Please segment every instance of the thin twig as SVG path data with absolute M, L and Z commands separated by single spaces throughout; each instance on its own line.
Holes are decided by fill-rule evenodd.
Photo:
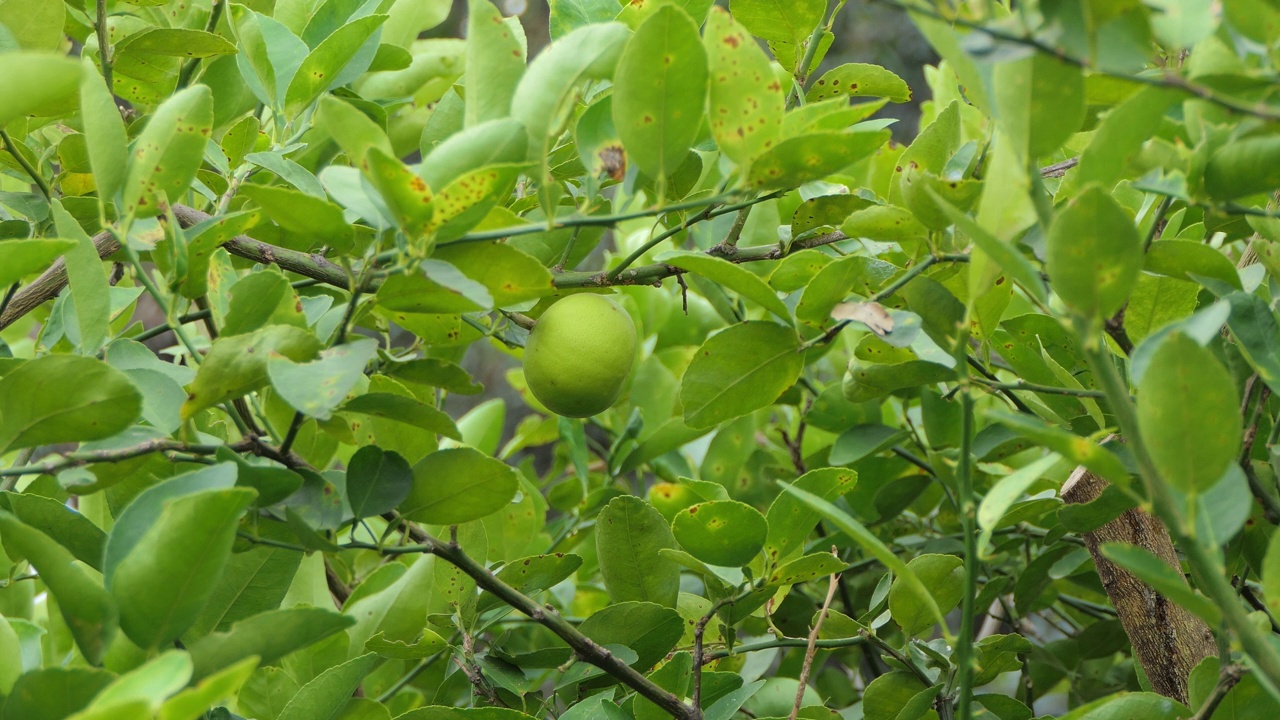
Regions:
M 28 161 L 24 155 L 19 151 L 17 146 L 10 136 L 4 130 L 0 128 L 0 141 L 38 188 L 46 201 L 52 200 L 52 192 L 48 183 Z
M 1079 161 L 1079 157 L 1075 157 L 1041 168 L 1040 173 L 1042 178 L 1056 178 L 1063 177 L 1068 170 L 1078 165 Z
M 200 62 L 200 58 L 192 57 L 186 61 L 181 69 L 175 90 L 181 90 L 187 86 Z M 230 0 L 213 0 L 205 31 L 209 33 L 215 33 L 224 5 Z
M 1230 111 L 1271 121 L 1280 120 L 1280 112 L 1260 102 L 1248 104 L 1220 95 L 1210 88 L 1186 79 L 1168 70 L 1159 75 L 1133 75 L 1095 66 L 1086 59 L 1077 57 L 1033 37 L 1015 34 L 966 19 L 958 15 L 945 15 L 922 5 L 910 5 L 894 0 L 872 0 L 875 2 L 979 32 L 995 39 L 1033 49 L 1067 64 L 1076 66 L 1096 74 L 1122 79 L 1133 83 L 1180 90 Z
M 816 645 L 822 625 L 826 618 L 832 601 L 837 591 L 840 573 L 830 576 L 828 592 L 808 637 L 808 642 L 798 683 L 797 691 L 793 706 L 789 716 L 789 720 L 796 720 L 802 706 L 809 676 L 817 649 Z M 838 550 L 833 545 L 832 554 L 838 558 Z
M 405 522 L 410 535 L 419 544 L 393 547 L 385 547 L 364 543 L 348 543 L 346 547 L 374 550 L 387 554 L 430 553 L 454 566 L 475 581 L 478 587 L 491 593 L 507 604 L 545 627 L 571 647 L 582 660 L 606 672 L 679 720 L 701 720 L 701 711 L 686 704 L 672 693 L 662 688 L 620 659 L 610 651 L 582 633 L 552 607 L 541 605 L 503 581 L 453 543 L 444 542 L 428 534 L 412 523 Z M 392 519 L 400 519 L 393 514 Z
M 114 94 L 113 75 L 113 60 L 111 56 L 108 30 L 107 25 L 106 0 L 96 0 L 96 31 L 98 42 L 102 73 L 108 91 Z
M 125 448 L 104 450 L 78 451 L 57 455 L 33 464 L 0 469 L 0 476 L 19 476 L 33 474 L 55 474 L 64 470 L 97 463 L 114 463 L 149 454 L 175 451 L 197 455 L 212 455 L 222 446 L 210 444 L 191 444 L 167 438 L 161 438 Z M 238 453 L 249 449 L 249 444 L 242 441 L 227 446 Z
M 289 427 L 279 449 L 281 453 L 288 454 L 290 451 L 306 418 L 306 416 L 300 411 L 296 411 L 292 419 Z

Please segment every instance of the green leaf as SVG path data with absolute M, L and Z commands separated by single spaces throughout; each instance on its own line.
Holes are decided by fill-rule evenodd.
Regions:
M 1143 251 L 1136 227 L 1128 214 L 1102 187 L 1094 185 L 1087 188 L 1072 200 L 1058 215 L 1051 226 L 1047 241 L 1047 266 L 1051 287 L 1075 312 L 1097 319 L 1110 318 L 1124 305 L 1141 269 Z
M 1204 170 L 1204 187 L 1211 197 L 1220 201 L 1225 201 L 1269 191 L 1280 183 L 1280 135 L 1261 135 L 1226 143 L 1214 152 Z
M 305 329 L 307 323 L 297 294 L 283 274 L 273 269 L 251 273 L 239 279 L 231 289 L 230 298 L 221 331 L 224 336 L 240 335 L 251 332 L 268 325 L 288 325 Z
M 89 159 L 99 199 L 105 205 L 111 205 L 124 183 L 129 158 L 128 140 L 123 120 L 111 92 L 107 88 L 104 80 L 90 62 L 86 59 L 80 82 L 80 104 Z
M 206 31 L 183 28 L 168 28 L 152 27 L 131 35 L 116 47 L 116 52 L 127 52 L 146 55 L 156 55 L 183 58 L 205 58 L 235 54 L 237 50 L 235 44 L 220 36 Z
M 31 50 L 58 50 L 64 39 L 64 25 L 66 21 L 66 8 L 56 3 L 48 3 L 41 0 L 6 0 L 0 3 L 0 23 L 11 32 L 21 48 Z
M 59 234 L 76 241 L 76 246 L 67 252 L 65 259 L 68 281 L 75 307 L 80 337 L 80 350 L 87 355 L 95 355 L 105 342 L 110 331 L 109 324 L 111 317 L 110 285 L 96 246 L 93 240 L 66 210 L 61 202 L 56 200 L 52 202 L 51 212 Z
M 412 239 L 423 234 L 429 225 L 435 210 L 434 197 L 428 185 L 399 160 L 374 145 L 364 155 L 366 173 L 399 226 Z
M 61 111 L 77 90 L 81 75 L 79 62 L 60 53 L 32 52 L 5 52 L 4 57 L 5 72 L 0 77 L 0 126 L 27 115 L 39 115 Z
M 377 655 L 370 653 L 352 659 L 340 665 L 328 669 L 303 686 L 284 708 L 276 720 L 335 720 L 361 682 L 379 660 Z
M 637 660 L 631 665 L 641 671 L 647 670 L 664 657 L 679 641 L 683 633 L 685 622 L 676 610 L 650 602 L 616 602 L 594 613 L 583 621 L 579 628 L 582 633 L 601 645 L 622 645 L 636 652 Z
M 831 447 L 829 459 L 833 465 L 851 465 L 864 458 L 884 451 L 897 444 L 908 435 L 907 431 L 876 423 L 855 425 L 842 432 Z
M 356 396 L 342 406 L 338 412 L 372 416 L 410 425 L 434 433 L 440 434 L 457 440 L 461 440 L 461 435 L 450 416 L 438 409 L 415 398 L 397 394 L 373 392 Z
M 198 680 L 251 657 L 257 657 L 262 665 L 274 663 L 288 654 L 312 645 L 353 625 L 355 619 L 326 609 L 307 607 L 295 607 L 265 612 L 243 619 L 231 625 L 227 631 L 212 633 L 195 642 L 189 648 L 194 665 L 193 678 Z
M 359 166 L 363 163 L 365 155 L 371 148 L 377 148 L 390 157 L 395 157 L 389 140 L 381 127 L 366 115 L 351 104 L 333 96 L 324 96 L 318 103 L 315 118 L 316 126 L 326 132 L 342 149 L 354 165 Z
M 296 362 L 310 361 L 320 349 L 320 343 L 312 334 L 299 328 L 283 325 L 271 325 L 246 334 L 218 338 L 200 365 L 195 378 L 187 387 L 188 397 L 182 408 L 182 418 L 187 419 L 204 409 L 264 387 L 269 381 L 267 362 L 275 354 Z
M 412 270 L 391 276 L 379 287 L 377 296 L 379 304 L 387 309 L 413 313 L 452 314 L 492 309 L 494 301 L 487 287 L 463 274 L 459 269 L 449 263 L 434 259 L 420 261 L 416 272 Z
M 763 548 L 768 530 L 768 525 L 763 515 L 750 505 L 730 500 L 723 500 L 696 504 L 678 513 L 672 523 L 672 532 L 682 547 L 698 559 L 714 565 L 732 567 L 747 565 Z
M 436 633 L 426 628 L 422 632 L 422 637 L 411 643 L 386 639 L 381 632 L 365 643 L 364 648 L 386 658 L 397 659 L 418 660 L 438 653 L 449 647 L 449 643 Z
M 523 168 L 523 162 L 479 168 L 460 177 L 439 191 L 435 198 L 435 209 L 431 221 L 427 224 L 426 231 L 433 232 L 447 225 L 448 233 L 441 233 L 440 240 L 448 240 L 460 236 L 480 221 L 498 197 L 508 193 Z
M 30 275 L 46 270 L 54 261 L 76 245 L 76 240 L 39 238 L 41 239 L 30 239 L 6 240 L 0 243 L 0 286 L 7 290 L 9 286 Z
M 721 8 L 713 6 L 707 25 L 704 39 L 710 74 L 709 126 L 717 145 L 724 154 L 743 166 L 777 142 L 781 134 L 786 93 L 774 74 L 768 58 L 746 29 Z
M 421 358 L 392 365 L 384 369 L 395 379 L 407 382 L 437 387 L 453 394 L 474 395 L 483 392 L 484 386 L 476 381 L 461 367 L 448 361 L 437 358 Z
M 256 545 L 245 551 L 232 554 L 200 615 L 184 637 L 187 647 L 193 647 L 193 638 L 202 638 L 215 631 L 225 631 L 234 623 L 249 617 L 278 608 L 286 595 L 303 559 L 303 553 L 292 549 L 261 545 Z
M 683 377 L 680 394 L 685 421 L 691 429 L 708 428 L 773 404 L 798 378 L 804 363 L 799 341 L 792 329 L 769 322 L 747 322 L 732 326 L 708 339 L 698 351 Z
M 523 594 L 532 595 L 550 588 L 570 577 L 583 563 L 583 557 L 561 553 L 546 555 L 537 555 L 513 560 L 502 567 L 496 574 L 499 579 Z M 482 613 L 489 609 L 502 605 L 503 601 L 494 595 L 486 593 L 481 598 L 477 607 L 477 612 Z
M 434 524 L 458 524 L 481 518 L 499 510 L 513 499 L 518 488 L 517 475 L 511 467 L 471 448 L 462 447 L 436 451 L 428 455 L 413 468 L 413 486 L 408 496 L 400 506 L 406 518 L 419 522 Z
M 550 0 L 549 31 L 551 38 L 555 40 L 576 29 L 593 24 L 610 22 L 619 14 L 619 6 L 616 0 Z
M 1207 598 L 1189 586 L 1180 569 L 1175 569 L 1146 549 L 1125 543 L 1111 542 L 1100 545 L 1100 551 L 1105 557 L 1126 569 L 1166 598 L 1195 614 L 1213 627 L 1222 621 L 1219 609 Z
M 1280 609 L 1280 534 L 1273 534 L 1266 551 L 1260 572 L 1262 585 L 1268 608 L 1273 612 Z
M 149 217 L 160 213 L 162 200 L 172 203 L 181 200 L 200 166 L 213 123 L 213 98 L 210 89 L 203 85 L 194 85 L 178 92 L 162 103 L 151 116 L 145 128 L 134 143 L 123 189 L 123 210 L 138 217 Z
M 198 720 L 208 709 L 235 695 L 248 679 L 258 663 L 257 657 L 247 659 L 201 681 L 194 687 L 188 688 L 166 700 L 160 709 L 159 720 Z
M 765 547 L 768 564 L 776 565 L 803 550 L 805 541 L 821 518 L 820 513 L 807 505 L 795 495 L 783 493 L 774 499 L 767 512 L 768 532 Z M 822 468 L 807 472 L 795 481 L 794 485 L 828 502 L 852 490 L 857 480 L 857 472 L 844 468 Z
M 90 520 L 61 502 L 54 499 L 28 493 L 9 493 L 4 494 L 0 499 L 21 522 L 48 535 L 72 554 L 77 560 L 98 571 L 102 570 L 106 534 Z
M 136 494 L 124 510 L 119 513 L 109 535 L 104 556 L 104 580 L 110 585 L 113 571 L 123 559 L 135 549 L 146 533 L 159 519 L 168 503 L 175 499 L 203 491 L 234 488 L 236 480 L 236 466 L 231 463 L 220 463 L 169 478 L 148 487 Z
M 1152 29 L 1159 41 L 1169 50 L 1191 49 L 1217 30 L 1220 13 L 1211 0 L 1151 0 L 1150 5 L 1154 11 L 1151 23 Z
M 107 438 L 129 428 L 141 414 L 142 397 L 125 374 L 94 358 L 65 355 L 48 355 L 28 361 L 0 378 L 0 451 L 70 442 L 80 442 Z
M 1105 697 L 1077 708 L 1062 716 L 1060 720 L 1126 720 L 1140 717 L 1144 720 L 1173 720 L 1190 717 L 1191 711 L 1175 700 L 1150 692 L 1120 693 Z
M 963 559 L 955 555 L 925 554 L 913 558 L 906 566 L 914 576 L 927 590 L 927 595 L 921 594 L 918 587 L 905 576 L 896 577 L 889 593 L 889 609 L 893 618 L 907 635 L 914 636 L 929 630 L 937 620 L 936 612 L 948 613 L 958 605 L 963 596 Z
M 798 584 L 822 577 L 826 577 L 842 571 L 847 567 L 846 563 L 838 557 L 828 552 L 818 552 L 805 555 L 785 563 L 768 576 L 767 585 L 772 586 Z
M 1009 243 L 1003 242 L 987 231 L 966 214 L 962 212 L 931 188 L 925 190 L 945 215 L 962 231 L 969 237 L 980 250 L 988 255 L 1016 282 L 1035 299 L 1042 303 L 1047 303 L 1048 299 L 1047 290 L 1039 272 L 1021 252 Z
M 816 26 L 823 21 L 827 5 L 824 0 L 731 0 L 730 9 L 736 19 L 754 35 L 760 39 L 798 44 L 808 39 Z
M 658 256 L 654 259 L 698 274 L 755 302 L 768 310 L 785 322 L 790 322 L 791 314 L 776 292 L 757 275 L 735 263 L 700 252 L 684 251 L 671 251 Z
M 1103 118 L 1088 145 L 1081 153 L 1079 166 L 1067 175 L 1060 186 L 1058 194 L 1068 197 L 1089 183 L 1097 182 L 1105 189 L 1111 189 L 1123 175 L 1126 168 L 1142 147 L 1155 133 L 1168 108 L 1183 98 L 1180 91 L 1159 87 L 1148 87 L 1139 91 L 1113 109 Z
M 930 623 L 936 623 L 941 626 L 944 635 L 949 635 L 944 615 L 933 595 L 915 574 L 912 569 L 880 540 L 858 521 L 826 500 L 796 486 L 778 481 L 785 492 L 790 493 L 846 534 L 896 575 L 895 584 L 901 583 L 904 591 L 928 613 Z
M 403 458 L 394 452 L 387 452 L 375 446 L 366 446 L 358 450 L 348 463 L 346 479 L 347 498 L 355 519 L 380 515 L 393 509 L 407 498 L 413 483 L 413 470 Z
M 111 532 L 142 533 L 133 547 L 109 568 L 108 587 L 121 605 L 121 627 L 133 642 L 144 648 L 155 648 L 171 643 L 195 622 L 213 591 L 223 567 L 229 558 L 240 515 L 254 499 L 255 493 L 245 487 L 198 492 L 173 499 L 147 527 L 141 527 L 147 518 L 139 516 L 123 517 Z
M 8 620 L 0 617 L 0 693 L 7 695 L 11 692 L 15 682 L 23 673 L 22 642 L 14 628 Z
M 452 0 L 395 0 L 388 12 L 390 17 L 382 35 L 382 42 L 406 48 L 410 48 L 415 40 L 425 31 L 436 27 L 446 20 L 452 8 Z
M 843 391 L 845 399 L 856 404 L 878 399 L 898 390 L 923 386 L 954 378 L 954 370 L 943 365 L 921 360 L 909 360 L 892 364 L 870 364 L 861 362 L 855 358 L 850 363 L 843 380 Z
M 1003 130 L 1007 133 L 1020 157 L 1032 160 L 1049 154 L 1056 150 L 1081 128 L 1085 118 L 1085 78 L 1079 67 L 1042 53 L 1032 53 L 1027 57 L 997 64 L 994 73 L 995 102 Z
M 522 36 L 523 30 L 518 21 L 504 22 L 502 15 L 490 0 L 468 0 L 466 71 L 465 75 L 466 101 L 465 126 L 471 127 L 488 120 L 508 117 L 511 112 L 511 101 L 525 67 L 525 42 Z
M 1233 262 L 1219 251 L 1201 243 L 1183 240 L 1161 240 L 1151 244 L 1146 253 L 1143 268 L 1145 272 L 1199 283 L 1196 276 L 1216 280 L 1238 290 L 1242 288 L 1239 272 Z
M 1050 425 L 1036 418 L 1027 415 L 993 411 L 988 414 L 992 419 L 1034 442 L 1061 455 L 1074 464 L 1082 465 L 1092 472 L 1114 484 L 1127 485 L 1129 472 L 1119 457 L 1094 442 L 1086 440 L 1070 432 Z
M 1056 454 L 1051 454 L 1032 462 L 999 479 L 982 500 L 977 512 L 977 519 L 982 531 L 979 538 L 978 551 L 980 556 L 985 554 L 986 549 L 989 545 L 992 533 L 1011 506 L 1019 499 L 1030 485 L 1043 477 L 1045 473 L 1056 465 L 1062 458 Z
M 432 187 L 445 187 L 474 168 L 523 162 L 526 158 L 529 139 L 525 126 L 518 119 L 504 118 L 483 122 L 457 132 L 433 147 L 422 147 L 424 161 L 418 168 L 419 175 Z
M 322 351 L 317 359 L 308 363 L 296 363 L 281 355 L 272 356 L 267 363 L 267 373 L 274 391 L 287 403 L 297 411 L 322 420 L 328 420 L 336 409 L 364 376 L 364 369 L 377 354 L 378 342 L 370 337 L 360 339 Z
M 610 501 L 601 511 L 596 520 L 596 548 L 602 578 L 611 598 L 616 602 L 645 601 L 668 607 L 675 607 L 679 589 L 679 567 L 659 554 L 660 549 L 676 547 L 676 541 L 667 522 L 657 510 L 644 501 L 633 496 L 619 496 Z
M 866 687 L 863 702 L 865 720 L 892 720 L 898 716 L 898 712 L 917 695 L 927 690 L 914 674 L 901 670 L 896 670 L 877 677 Z
M 449 263 L 469 278 L 478 282 L 487 289 L 494 307 L 506 307 L 545 296 L 554 291 L 551 273 L 535 258 L 505 243 L 499 242 L 463 243 L 438 247 L 432 259 Z
M 323 185 L 314 174 L 296 162 L 287 158 L 281 153 L 277 151 L 263 151 L 261 152 L 249 152 L 244 159 L 279 176 L 291 185 L 307 194 L 320 198 L 325 198 L 325 191 Z
M 241 211 L 211 218 L 186 230 L 187 248 L 187 277 L 183 280 L 180 291 L 183 296 L 194 299 L 206 294 L 208 289 L 210 259 L 216 249 L 229 240 L 257 225 L 262 215 L 256 211 Z
M 1147 273 L 1140 274 L 1124 312 L 1124 329 L 1132 342 L 1140 343 L 1158 329 L 1166 325 L 1183 319 L 1192 314 L 1196 308 L 1200 288 L 1196 283 Z
M 1 716 L 5 720 L 63 720 L 86 706 L 92 698 L 113 680 L 114 675 L 106 670 L 84 667 L 51 667 L 32 671 L 20 676 L 6 702 Z
M 614 74 L 613 115 L 615 125 L 632 161 L 642 172 L 661 183 L 683 162 L 697 136 L 708 87 L 707 57 L 695 22 L 677 5 L 664 5 L 646 19 L 627 42 Z
M 523 124 L 528 132 L 528 159 L 538 165 L 536 171 L 531 174 L 535 181 L 547 186 L 539 193 L 544 209 L 550 211 L 555 207 L 554 183 L 550 175 L 549 157 L 552 143 L 560 133 L 574 104 L 573 90 L 582 81 L 610 78 L 631 32 L 624 24 L 615 22 L 589 25 L 579 28 L 558 39 L 537 55 L 529 65 L 516 90 L 512 103 L 512 116 Z
M 285 96 L 285 108 L 288 113 L 295 114 L 313 102 L 324 92 L 346 80 L 346 71 L 348 64 L 358 62 L 358 55 L 367 42 L 387 19 L 388 15 L 368 15 L 351 21 L 330 34 L 306 56 L 290 81 Z M 365 67 L 373 59 L 371 54 L 365 63 Z
M 341 208 L 332 202 L 287 187 L 259 185 L 246 185 L 240 189 L 240 194 L 254 201 L 271 220 L 287 231 L 300 237 L 305 249 L 330 244 L 339 253 L 345 252 L 351 248 L 351 228 L 346 222 Z
M 843 96 L 885 98 L 896 103 L 903 103 L 911 101 L 912 93 L 906 82 L 892 72 L 878 65 L 859 63 L 845 63 L 827 72 L 812 85 L 806 96 L 807 102 L 812 103 Z
M 1256 295 L 1241 293 L 1233 293 L 1226 298 L 1232 306 L 1228 325 L 1237 342 L 1237 346 L 1263 382 L 1275 393 L 1280 391 L 1280 323 L 1266 302 Z
M 9 513 L 0 510 L 0 535 L 3 539 L 5 552 L 12 558 L 25 558 L 39 574 L 42 581 L 57 600 L 60 612 L 80 652 L 90 664 L 100 663 L 117 630 L 117 608 L 111 597 L 96 580 L 75 564 L 73 555 L 47 535 L 23 523 Z M 10 708 L 22 682 L 20 677 L 6 710 L 5 720 L 9 717 Z
M 728 692 L 709 706 L 704 715 L 705 720 L 729 720 L 738 714 L 739 709 L 757 692 L 767 684 L 767 680 L 758 680 Z
M 790 138 L 768 149 L 752 163 L 747 179 L 747 185 L 756 190 L 788 189 L 829 176 L 860 160 L 870 156 L 890 139 L 889 130 L 877 131 L 821 132 Z
M 122 675 L 101 691 L 94 699 L 88 709 L 110 708 L 114 705 L 133 702 L 142 702 L 153 709 L 159 707 L 164 699 L 184 688 L 191 678 L 192 663 L 188 653 L 178 650 L 169 650 Z
M 1182 333 L 1174 333 L 1161 342 L 1142 378 L 1139 388 L 1137 409 L 1141 436 L 1152 459 L 1164 480 L 1182 492 L 1192 493 L 1210 488 L 1234 461 L 1242 441 L 1239 397 L 1232 377 L 1210 351 Z

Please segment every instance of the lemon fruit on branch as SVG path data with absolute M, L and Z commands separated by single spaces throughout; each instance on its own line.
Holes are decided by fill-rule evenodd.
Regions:
M 633 365 L 637 343 L 636 330 L 629 315 L 612 299 L 600 295 L 583 293 L 569 296 L 556 302 L 542 314 L 528 337 L 524 353 L 524 369 L 527 385 L 535 397 L 548 409 L 562 416 L 579 418 L 592 416 L 609 408 L 619 398 Z

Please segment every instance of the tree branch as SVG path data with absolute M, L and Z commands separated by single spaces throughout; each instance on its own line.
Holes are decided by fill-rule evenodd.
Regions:
M 993 39 L 1026 47 L 1055 58 L 1064 63 L 1076 66 L 1097 74 L 1121 79 L 1140 84 L 1180 90 L 1213 104 L 1233 112 L 1272 121 L 1280 120 L 1280 112 L 1260 102 L 1250 104 L 1219 94 L 1210 88 L 1187 79 L 1168 70 L 1158 75 L 1135 75 L 1109 70 L 1095 66 L 1088 59 L 1077 57 L 1031 36 L 1015 34 L 954 15 L 947 15 L 922 5 L 909 5 L 898 0 L 872 0 L 875 2 L 979 32 Z
M 31 474 L 52 474 L 68 469 L 96 463 L 114 463 L 153 453 L 180 452 L 197 455 L 212 455 L 222 446 L 209 444 L 191 444 L 167 438 L 163 438 L 120 449 L 69 452 L 37 463 L 7 468 L 0 468 L 0 476 L 19 476 Z M 237 452 L 242 452 L 250 449 L 250 444 L 247 440 L 226 446 Z
M 386 554 L 429 553 L 453 565 L 474 580 L 478 587 L 491 593 L 510 606 L 547 628 L 571 647 L 582 660 L 606 672 L 679 720 L 701 720 L 701 710 L 685 704 L 676 696 L 660 687 L 581 632 L 550 606 L 543 606 L 504 582 L 467 554 L 456 544 L 435 538 L 414 525 L 407 524 L 412 538 L 422 544 L 396 547 L 383 547 L 362 543 L 350 543 L 345 546 L 379 551 Z

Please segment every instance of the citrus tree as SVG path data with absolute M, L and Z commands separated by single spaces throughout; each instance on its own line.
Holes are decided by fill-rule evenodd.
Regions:
M 551 0 L 551 43 L 530 59 L 522 24 L 486 0 L 466 2 L 465 38 L 418 39 L 449 16 L 448 0 L 0 0 L 0 720 L 303 720 L 868 718 L 1257 718 L 1280 711 L 1280 503 L 1276 474 L 1280 371 L 1280 222 L 1272 193 L 1280 188 L 1280 5 L 1273 0 L 1068 0 L 887 3 L 906 13 L 942 58 L 919 89 L 875 64 L 823 64 L 845 1 Z M 879 111 L 924 96 L 920 133 L 902 145 Z

